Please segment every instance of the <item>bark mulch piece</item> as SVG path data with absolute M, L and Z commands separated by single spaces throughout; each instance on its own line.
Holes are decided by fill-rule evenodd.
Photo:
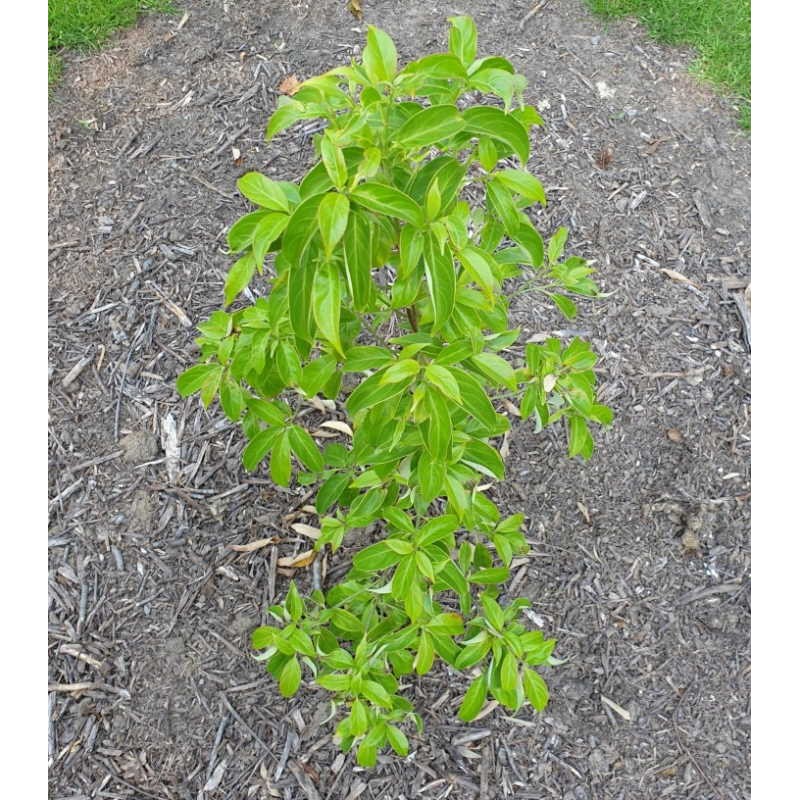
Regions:
M 189 18 L 150 16 L 99 54 L 69 57 L 50 107 L 50 531 L 50 789 L 57 798 L 444 798 L 741 798 L 749 794 L 749 141 L 728 104 L 687 76 L 691 53 L 654 44 L 636 22 L 601 23 L 578 0 L 453 4 L 363 2 L 364 22 L 355 21 L 342 0 L 270 2 L 183 2 Z M 467 682 L 439 668 L 407 689 L 425 715 L 426 731 L 405 761 L 386 756 L 374 771 L 362 771 L 333 747 L 325 693 L 310 690 L 287 702 L 248 652 L 248 634 L 288 582 L 276 563 L 309 547 L 290 523 L 313 523 L 302 490 L 284 491 L 240 468 L 241 435 L 218 413 L 178 399 L 173 380 L 193 358 L 194 325 L 219 305 L 226 269 L 224 231 L 247 207 L 235 190 L 236 177 L 253 168 L 284 179 L 301 175 L 311 161 L 311 127 L 263 143 L 263 128 L 286 76 L 308 77 L 349 59 L 362 44 L 365 22 L 382 26 L 395 38 L 402 61 L 446 47 L 446 17 L 470 12 L 478 22 L 481 52 L 507 55 L 529 79 L 528 95 L 547 121 L 535 138 L 531 167 L 548 189 L 550 202 L 537 221 L 543 233 L 568 224 L 574 251 L 594 260 L 607 299 L 585 305 L 575 323 L 566 323 L 525 296 L 514 299 L 514 317 L 525 339 L 582 334 L 599 351 L 601 396 L 618 414 L 588 466 L 568 459 L 561 429 L 538 434 L 518 423 L 509 439 L 509 480 L 495 491 L 506 511 L 527 513 L 532 552 L 514 574 L 513 592 L 533 600 L 531 623 L 558 637 L 563 666 L 551 670 L 552 703 L 542 716 L 525 709 L 513 720 L 497 709 L 467 727 L 454 716 Z M 305 590 L 313 579 L 306 569 L 297 578 Z

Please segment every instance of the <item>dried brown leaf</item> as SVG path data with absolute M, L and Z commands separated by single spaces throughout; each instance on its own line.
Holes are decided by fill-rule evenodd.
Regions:
M 237 552 L 250 553 L 269 545 L 278 543 L 281 540 L 277 537 L 273 536 L 268 538 L 258 539 L 243 545 L 229 545 L 230 549 Z
M 316 557 L 316 553 L 313 549 L 311 550 L 304 551 L 294 556 L 280 557 L 277 562 L 279 567 L 288 568 L 303 568 L 307 567 L 313 562 Z
M 676 282 L 688 284 L 695 287 L 695 288 L 699 288 L 696 283 L 677 271 L 665 268 L 661 268 L 660 271 Z
M 297 92 L 301 85 L 301 83 L 293 73 L 285 78 L 279 85 L 278 90 L 280 93 L 292 96 Z
M 329 420 L 321 423 L 321 427 L 329 428 L 345 434 L 353 438 L 353 432 L 349 425 L 339 420 Z
M 363 15 L 361 0 L 348 0 L 347 6 L 348 10 L 356 19 L 361 20 Z
M 669 440 L 676 443 L 682 443 L 684 438 L 682 433 L 677 429 L 672 429 L 666 430 L 666 435 Z
M 296 523 L 291 525 L 292 530 L 300 534 L 308 537 L 314 540 L 318 539 L 321 533 L 320 529 L 303 523 Z

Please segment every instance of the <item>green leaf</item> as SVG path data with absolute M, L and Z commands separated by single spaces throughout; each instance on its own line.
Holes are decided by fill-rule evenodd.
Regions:
M 349 348 L 347 352 L 343 368 L 345 372 L 360 372 L 369 370 L 379 368 L 393 361 L 393 356 L 392 351 L 386 348 L 372 345 L 360 345 Z
M 514 237 L 520 245 L 527 253 L 530 259 L 530 263 L 535 267 L 541 267 L 544 261 L 544 246 L 542 238 L 539 233 L 525 216 L 520 213 L 520 223 L 515 232 Z
M 584 418 L 577 416 L 572 416 L 568 418 L 569 440 L 568 456 L 572 457 L 582 453 L 588 437 L 590 436 L 587 424 Z
M 401 555 L 390 548 L 385 541 L 381 541 L 369 546 L 357 553 L 353 560 L 353 565 L 358 569 L 367 572 L 377 572 L 392 566 L 400 561 Z
M 333 192 L 325 195 L 320 203 L 318 211 L 318 221 L 324 249 L 327 259 L 331 256 L 332 252 L 343 236 L 347 227 L 350 205 L 348 198 L 343 194 Z
M 568 229 L 564 227 L 560 227 L 551 238 L 548 244 L 548 261 L 551 265 L 556 263 L 560 259 L 563 254 L 568 236 Z
M 573 319 L 577 313 L 577 305 L 565 295 L 555 294 L 551 294 L 550 297 L 566 319 Z
M 370 768 L 375 766 L 377 762 L 377 746 L 366 741 L 367 740 L 362 740 L 357 750 L 356 759 L 359 766 L 367 768 Z
M 456 284 L 455 270 L 450 250 L 446 247 L 444 253 L 440 250 L 433 236 L 429 235 L 425 237 L 424 252 L 424 262 L 427 285 L 433 308 L 434 323 L 431 331 L 436 332 L 442 328 L 451 315 L 455 304 Z
M 462 401 L 460 392 L 457 381 L 449 369 L 436 363 L 426 366 L 425 371 L 425 376 L 426 380 L 442 393 L 446 397 L 459 405 Z
M 238 381 L 234 380 L 229 374 L 225 378 L 222 382 L 220 390 L 220 402 L 227 417 L 233 421 L 238 421 L 246 405 L 243 391 Z
M 459 385 L 462 398 L 462 408 L 481 423 L 485 428 L 492 429 L 496 426 L 498 417 L 492 403 L 478 379 L 471 373 L 457 367 L 452 367 L 451 371 Z
M 268 124 L 266 131 L 266 136 L 267 142 L 280 132 L 288 128 L 299 120 L 308 117 L 303 104 L 288 97 L 280 97 L 278 101 L 278 106 L 270 118 Z
M 263 217 L 256 227 L 253 235 L 252 246 L 257 269 L 262 269 L 265 256 L 271 246 L 287 227 L 290 217 L 283 213 L 269 213 Z
M 494 298 L 494 290 L 497 284 L 497 280 L 492 270 L 491 255 L 484 251 L 472 246 L 462 248 L 458 255 L 461 262 L 471 279 L 482 289 L 489 299 L 493 302 Z
M 517 659 L 511 653 L 507 651 L 500 666 L 500 684 L 503 690 L 510 691 L 515 690 L 519 679 Z
M 351 199 L 368 209 L 375 212 L 400 219 L 417 227 L 422 227 L 425 223 L 425 216 L 423 210 L 419 204 L 409 196 L 395 187 L 372 181 L 368 181 L 358 186 L 351 194 Z
M 485 674 L 482 674 L 472 682 L 466 693 L 459 709 L 458 716 L 462 721 L 467 722 L 473 721 L 485 704 L 487 692 L 487 679 Z
M 449 52 L 456 56 L 466 68 L 474 61 L 477 50 L 477 32 L 475 24 L 472 18 L 468 16 L 459 16 L 447 19 L 451 25 L 449 33 Z
M 431 146 L 440 143 L 454 135 L 464 128 L 465 122 L 460 112 L 455 105 L 433 105 L 420 111 L 408 119 L 393 136 L 393 140 L 406 149 L 412 149 Z
M 495 354 L 486 352 L 482 352 L 475 355 L 471 358 L 471 362 L 496 385 L 504 386 L 512 391 L 516 391 L 517 385 L 515 372 L 512 366 L 503 358 Z
M 341 284 L 341 278 L 338 266 L 329 262 L 325 262 L 319 265 L 314 275 L 312 287 L 312 307 L 314 318 L 322 336 L 343 356 L 340 334 Z
M 489 585 L 502 583 L 509 579 L 509 569 L 506 567 L 490 567 L 476 572 L 467 577 L 470 583 L 475 583 L 483 585 Z
M 504 462 L 499 452 L 490 445 L 473 438 L 466 444 L 462 457 L 462 461 L 483 473 L 501 480 L 505 477 Z
M 417 573 L 415 560 L 413 554 L 411 554 L 402 558 L 398 564 L 392 579 L 392 595 L 398 599 L 403 599 L 409 592 L 412 586 L 417 580 Z
M 300 359 L 294 346 L 291 341 L 284 339 L 279 342 L 275 353 L 276 359 L 276 364 L 280 378 L 288 385 L 294 385 L 298 383 L 301 377 L 302 371 Z
M 491 211 L 499 218 L 508 234 L 513 237 L 520 223 L 520 214 L 515 205 L 511 193 L 503 184 L 493 180 L 486 183 L 486 189 L 488 204 Z
M 505 185 L 513 192 L 520 195 L 531 204 L 538 203 L 545 207 L 546 203 L 546 197 L 544 189 L 540 181 L 526 171 L 518 169 L 507 169 L 496 173 L 495 178 Z
M 283 697 L 292 697 L 297 691 L 301 682 L 301 670 L 299 662 L 296 656 L 292 656 L 285 664 L 280 674 L 279 685 L 280 692 Z
M 326 689 L 334 692 L 347 691 L 350 689 L 351 679 L 349 675 L 337 674 L 324 674 L 316 678 L 316 683 Z
M 251 647 L 254 649 L 264 649 L 271 646 L 275 637 L 275 629 L 269 626 L 262 626 L 252 631 L 251 636 Z
M 302 615 L 304 610 L 304 605 L 296 586 L 295 582 L 291 580 L 285 603 L 287 611 L 288 611 L 293 622 L 297 622 Z
M 228 233 L 227 237 L 229 248 L 232 253 L 240 252 L 248 248 L 253 241 L 256 229 L 261 221 L 267 216 L 269 212 L 263 211 L 257 211 L 248 214 L 240 218 L 237 222 L 233 224 Z
M 416 656 L 414 660 L 414 666 L 415 670 L 418 675 L 423 675 L 430 671 L 432 665 L 435 658 L 435 651 L 429 634 L 423 630 L 418 643 L 418 647 Z
M 485 171 L 492 172 L 498 161 L 498 153 L 493 141 L 489 137 L 479 137 L 477 153 L 479 162 Z
M 327 512 L 334 503 L 337 502 L 349 485 L 351 478 L 348 473 L 333 473 L 320 488 L 317 496 L 315 506 L 319 514 L 323 514 Z
M 486 136 L 503 143 L 517 155 L 524 166 L 528 162 L 530 150 L 528 133 L 521 123 L 511 116 L 506 114 L 499 108 L 482 106 L 474 106 L 464 111 L 463 116 L 466 122 L 465 130 L 477 137 Z
M 448 405 L 444 397 L 437 390 L 429 390 L 425 396 L 426 406 L 429 416 L 427 424 L 427 436 L 424 443 L 434 460 L 446 460 L 449 454 L 452 437 L 452 422 Z
M 404 732 L 394 725 L 388 724 L 386 730 L 388 742 L 397 755 L 404 757 L 408 755 L 409 749 L 409 742 Z
M 369 408 L 387 401 L 406 390 L 414 378 L 409 378 L 401 382 L 389 384 L 381 384 L 382 374 L 376 373 L 365 380 L 353 391 L 346 402 L 347 411 L 353 416 L 362 410 Z
M 261 462 L 271 450 L 276 440 L 283 430 L 277 428 L 271 428 L 259 432 L 253 438 L 245 449 L 242 456 L 243 464 L 246 470 L 251 471 L 255 470 Z
M 374 248 L 373 237 L 374 232 L 373 227 L 364 214 L 354 212 L 350 214 L 343 241 L 344 266 L 348 289 L 356 310 L 364 310 L 371 302 L 373 291 L 371 276 L 373 252 Z
M 309 362 L 303 367 L 301 376 L 298 382 L 300 387 L 305 394 L 310 397 L 319 393 L 337 370 L 337 360 L 335 356 L 331 354 L 326 354 Z
M 186 397 L 199 391 L 209 376 L 220 369 L 219 364 L 200 364 L 192 367 L 183 372 L 178 378 L 176 384 L 177 390 L 181 396 Z
M 426 548 L 434 543 L 450 537 L 457 529 L 459 525 L 458 519 L 455 515 L 449 514 L 433 518 L 426 523 L 420 529 L 417 536 L 417 543 L 419 547 Z
M 417 469 L 417 477 L 419 482 L 420 498 L 424 504 L 428 504 L 444 493 L 446 473 L 446 464 L 441 460 L 433 458 L 427 450 L 420 453 Z
M 433 634 L 438 634 L 452 636 L 462 635 L 464 627 L 462 617 L 458 614 L 451 612 L 436 614 L 424 627 Z
M 288 213 L 290 209 L 286 196 L 278 183 L 257 172 L 248 172 L 237 181 L 237 186 L 242 194 L 252 202 L 265 208 Z
M 383 31 L 373 26 L 368 26 L 367 43 L 362 56 L 363 66 L 369 79 L 374 83 L 392 80 L 396 72 L 397 62 L 397 53 L 392 39 Z
M 361 692 L 363 696 L 376 705 L 386 708 L 391 708 L 392 704 L 390 695 L 383 686 L 375 681 L 368 680 L 363 683 Z
M 332 609 L 331 616 L 331 620 L 334 625 L 349 635 L 360 635 L 363 631 L 363 626 L 359 619 L 353 614 L 345 609 L 341 608 Z
M 273 481 L 279 486 L 288 487 L 291 477 L 291 454 L 290 443 L 288 432 L 282 431 L 280 436 L 276 441 L 271 452 L 270 463 L 270 473 Z
M 333 141 L 328 135 L 323 135 L 320 141 L 320 149 L 322 161 L 334 187 L 339 190 L 343 188 L 347 180 L 348 174 L 347 168 L 344 156 L 341 149 Z
M 505 617 L 502 607 L 491 597 L 487 593 L 483 593 L 480 599 L 486 618 L 493 628 L 499 633 L 503 630 L 505 622 Z
M 322 456 L 313 439 L 310 435 L 304 428 L 295 425 L 289 428 L 289 439 L 292 450 L 301 463 L 308 469 L 313 472 L 321 472 L 324 468 L 324 462 Z
M 420 363 L 416 360 L 412 358 L 407 358 L 397 361 L 383 371 L 381 379 L 381 385 L 396 383 L 416 376 L 420 368 Z
M 536 710 L 540 712 L 546 707 L 549 699 L 549 692 L 546 683 L 536 671 L 526 668 L 523 672 L 523 688 L 527 699 Z
M 219 388 L 223 373 L 223 366 L 217 365 L 214 370 L 207 375 L 200 390 L 200 397 L 201 401 L 206 408 L 211 404 Z
M 490 66 L 485 67 L 472 73 L 469 78 L 469 86 L 487 94 L 493 94 L 503 99 L 506 112 L 510 110 L 515 95 L 522 103 L 522 95 L 527 85 L 527 79 L 522 75 L 509 73 L 508 71 Z

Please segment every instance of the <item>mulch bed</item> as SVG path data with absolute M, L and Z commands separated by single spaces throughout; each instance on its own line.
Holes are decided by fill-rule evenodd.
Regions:
M 532 553 L 513 578 L 512 593 L 533 600 L 531 624 L 557 637 L 562 666 L 549 670 L 552 702 L 541 716 L 526 708 L 512 719 L 497 708 L 467 727 L 454 716 L 468 681 L 442 668 L 407 686 L 427 725 L 406 760 L 385 756 L 374 771 L 362 771 L 332 744 L 326 693 L 310 688 L 287 702 L 248 651 L 248 634 L 289 582 L 276 560 L 309 547 L 290 523 L 313 523 L 304 489 L 281 490 L 240 467 L 242 435 L 218 413 L 176 396 L 174 377 L 193 360 L 194 325 L 219 306 L 226 269 L 225 230 L 246 208 L 234 181 L 251 168 L 279 178 L 298 178 L 313 159 L 310 132 L 299 129 L 265 145 L 262 131 L 286 75 L 305 78 L 348 60 L 363 43 L 365 29 L 340 1 L 184 2 L 188 17 L 150 16 L 99 54 L 69 57 L 50 106 L 49 481 L 50 797 L 186 800 L 245 798 L 557 798 L 561 800 L 699 798 L 740 799 L 749 795 L 749 453 L 749 138 L 737 128 L 735 109 L 687 76 L 691 53 L 657 45 L 633 20 L 608 25 L 592 17 L 579 1 L 447 3 L 363 1 L 365 21 L 383 27 L 395 38 L 402 62 L 446 47 L 446 17 L 462 11 L 476 17 L 482 53 L 504 53 L 530 78 L 528 96 L 547 121 L 533 141 L 532 171 L 545 183 L 551 201 L 536 222 L 544 233 L 569 225 L 573 250 L 594 261 L 606 299 L 586 304 L 570 324 L 524 295 L 513 301 L 522 341 L 549 335 L 587 337 L 600 355 L 601 399 L 617 412 L 589 464 L 568 460 L 562 429 L 536 434 L 517 420 L 509 441 L 509 478 L 494 494 L 508 513 L 527 513 Z M 231 547 L 273 537 L 281 541 L 247 552 Z M 303 570 L 296 577 L 304 590 L 312 579 Z

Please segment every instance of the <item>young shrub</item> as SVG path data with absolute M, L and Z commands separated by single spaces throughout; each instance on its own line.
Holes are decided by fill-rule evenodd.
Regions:
M 427 674 L 438 659 L 471 678 L 458 715 L 472 721 L 490 696 L 513 712 L 527 702 L 541 712 L 549 693 L 536 667 L 550 663 L 555 642 L 521 623 L 528 600 L 499 601 L 513 558 L 527 551 L 522 514 L 505 517 L 487 494 L 492 482 L 504 479 L 504 461 L 497 442 L 510 428 L 499 399 L 512 399 L 535 430 L 564 420 L 570 456 L 590 457 L 594 446 L 589 423 L 610 424 L 612 411 L 595 401 L 594 353 L 581 339 L 524 345 L 524 359 L 505 356 L 520 334 L 508 327 L 508 286 L 540 293 L 570 319 L 577 312 L 570 295 L 596 295 L 590 269 L 580 257 L 564 257 L 567 232 L 562 227 L 545 244 L 525 210 L 547 201 L 541 183 L 527 171 L 530 127 L 541 125 L 539 114 L 521 100 L 526 82 L 503 57 L 476 58 L 477 32 L 470 17 L 450 19 L 449 53 L 424 56 L 398 71 L 395 47 L 386 33 L 370 26 L 362 60 L 307 80 L 291 98 L 283 96 L 266 129 L 270 139 L 300 120 L 324 119 L 324 128 L 314 141 L 319 160 L 298 185 L 248 172 L 237 186 L 257 208 L 230 227 L 229 250 L 239 255 L 224 284 L 225 306 L 230 306 L 258 275 L 270 291 L 242 309 L 215 312 L 200 327 L 201 362 L 179 376 L 181 394 L 199 393 L 206 407 L 218 396 L 226 416 L 242 425 L 247 441 L 242 460 L 249 471 L 267 466 L 276 485 L 315 484 L 321 534 L 314 547 L 335 553 L 353 530 L 374 530 L 376 541 L 356 553 L 342 583 L 302 598 L 293 581 L 284 602 L 269 609 L 276 624 L 256 629 L 251 640 L 285 697 L 293 696 L 305 679 L 329 691 L 340 716 L 335 736 L 345 751 L 356 747 L 358 764 L 369 766 L 387 745 L 403 757 L 410 747 L 403 725 L 422 721 L 400 689 L 403 676 Z M 307 401 L 320 394 L 332 401 L 342 396 L 347 423 L 334 425 L 342 439 L 319 446 L 308 427 Z M 501 101 L 468 105 L 478 95 Z

